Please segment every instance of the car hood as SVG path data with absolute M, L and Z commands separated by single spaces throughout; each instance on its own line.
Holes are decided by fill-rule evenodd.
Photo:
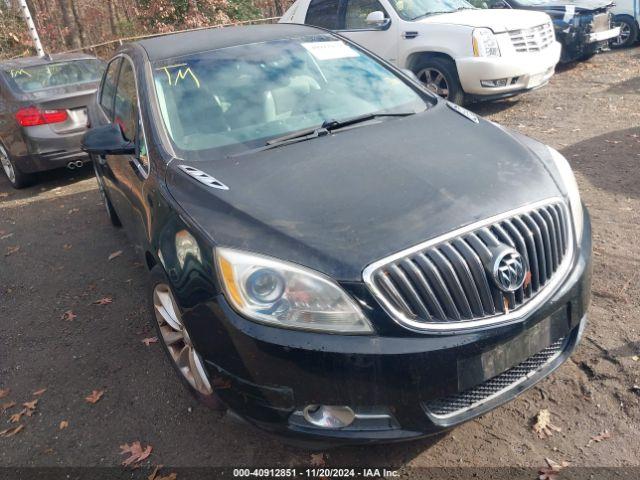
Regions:
M 369 264 L 386 256 L 468 224 L 534 202 L 560 195 L 557 185 L 541 161 L 525 146 L 503 130 L 483 120 L 476 124 L 439 102 L 437 106 L 421 114 L 399 119 L 393 119 L 261 152 L 209 161 L 188 162 L 178 159 L 171 160 L 165 177 L 169 191 L 191 219 L 219 245 L 261 253 L 307 266 L 342 281 L 361 281 L 363 269 Z M 205 186 L 181 170 L 180 165 L 189 165 L 207 173 L 227 186 L 228 190 Z
M 585 13 L 600 10 L 604 10 L 613 6 L 613 2 L 610 1 L 594 0 L 566 1 L 568 0 L 542 0 L 539 5 L 535 5 L 530 8 L 552 12 L 564 12 L 572 10 L 579 13 Z
M 523 10 L 505 9 L 470 9 L 446 14 L 436 15 L 426 17 L 418 21 L 419 24 L 441 24 L 460 25 L 477 28 L 484 27 L 489 28 L 495 33 L 499 33 L 513 30 L 530 28 L 548 22 L 549 18 L 543 13 Z

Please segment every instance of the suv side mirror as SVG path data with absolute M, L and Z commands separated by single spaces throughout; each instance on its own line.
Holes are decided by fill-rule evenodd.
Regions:
M 369 26 L 376 29 L 382 30 L 387 29 L 391 22 L 390 18 L 385 18 L 383 11 L 373 11 L 367 15 L 365 22 Z
M 136 153 L 135 144 L 125 138 L 120 126 L 114 122 L 110 124 L 90 129 L 84 134 L 81 144 L 82 150 L 88 153 L 96 155 L 132 155 Z

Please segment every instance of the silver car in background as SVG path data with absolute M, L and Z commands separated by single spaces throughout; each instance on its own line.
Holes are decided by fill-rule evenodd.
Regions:
M 24 188 L 35 181 L 34 173 L 62 167 L 77 168 L 89 159 L 80 149 L 80 140 L 87 127 L 87 105 L 95 100 L 95 92 L 104 68 L 103 62 L 92 56 L 80 53 L 52 55 L 14 59 L 0 62 L 0 162 L 7 177 L 15 188 Z

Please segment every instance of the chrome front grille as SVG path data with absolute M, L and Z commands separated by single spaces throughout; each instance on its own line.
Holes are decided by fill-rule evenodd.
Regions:
M 516 52 L 522 53 L 527 52 L 539 52 L 552 45 L 555 40 L 555 35 L 553 25 L 550 22 L 526 29 L 508 31 L 510 38 Z
M 568 211 L 564 203 L 558 199 L 507 213 L 469 226 L 411 248 L 375 263 L 364 269 L 364 279 L 371 291 L 394 319 L 402 325 L 414 330 L 451 330 L 504 321 L 515 316 L 523 315 L 541 301 L 566 272 L 572 251 L 572 242 Z M 529 271 L 523 285 L 514 292 L 506 293 L 499 289 L 489 269 L 496 249 L 510 247 L 518 251 Z
M 477 386 L 471 388 L 460 393 L 429 401 L 424 404 L 426 408 L 434 417 L 447 417 L 458 415 L 471 408 L 479 405 L 520 383 L 533 373 L 549 363 L 563 351 L 565 340 L 561 338 L 546 348 L 517 365 Z

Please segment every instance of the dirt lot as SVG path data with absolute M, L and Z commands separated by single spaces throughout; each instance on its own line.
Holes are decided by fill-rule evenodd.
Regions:
M 549 378 L 517 400 L 438 438 L 400 445 L 334 449 L 322 456 L 282 444 L 276 439 L 199 406 L 183 391 L 158 344 L 144 345 L 141 340 L 151 335 L 144 293 L 146 274 L 122 232 L 111 228 L 104 213 L 90 168 L 74 174 L 64 171 L 43 176 L 41 184 L 19 193 L 11 190 L 4 176 L 0 180 L 0 388 L 11 390 L 0 404 L 10 400 L 20 403 L 39 398 L 34 416 L 22 418 L 25 429 L 11 438 L 0 438 L 0 466 L 117 466 L 121 461 L 119 446 L 137 440 L 154 446 L 148 463 L 175 466 L 280 466 L 317 464 L 386 466 L 410 473 L 415 466 L 542 466 L 546 457 L 580 466 L 640 466 L 640 291 L 640 48 L 599 55 L 589 62 L 561 69 L 548 87 L 513 100 L 471 107 L 480 114 L 557 147 L 571 161 L 593 220 L 595 266 L 592 305 L 587 335 L 571 360 Z M 532 419 L 542 407 L 551 410 L 552 423 L 562 429 L 547 439 L 538 439 L 531 429 Z M 14 407 L 0 415 L 0 430 L 14 426 L 8 418 L 20 408 Z M 83 399 L 95 388 L 106 392 L 94 406 Z M 589 440 L 607 429 L 611 437 L 599 442 Z M 94 306 L 93 301 L 112 296 L 112 304 Z M 71 309 L 77 317 L 70 322 L 60 318 Z M 123 254 L 109 261 L 109 254 L 121 250 Z M 31 392 L 47 388 L 38 398 Z M 59 429 L 60 422 L 68 421 L 68 428 Z

